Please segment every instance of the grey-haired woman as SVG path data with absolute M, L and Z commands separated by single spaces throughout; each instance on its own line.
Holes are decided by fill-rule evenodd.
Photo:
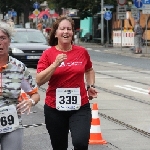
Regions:
M 22 150 L 23 140 L 23 131 L 21 117 L 21 113 L 26 112 L 29 114 L 31 107 L 37 103 L 40 99 L 40 97 L 38 93 L 37 85 L 34 81 L 27 68 L 23 63 L 14 58 L 10 56 L 9 55 L 9 47 L 11 39 L 12 34 L 12 30 L 8 23 L 0 22 L 0 139 L 1 149 L 4 150 Z M 25 99 L 18 100 L 19 96 L 20 98 L 21 89 L 22 89 L 31 97 L 27 100 L 23 100 Z

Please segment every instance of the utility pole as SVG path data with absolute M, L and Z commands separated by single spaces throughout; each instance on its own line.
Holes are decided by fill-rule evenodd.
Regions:
M 101 45 L 105 44 L 104 43 L 104 20 L 103 13 L 104 7 L 103 9 L 104 0 L 101 0 Z

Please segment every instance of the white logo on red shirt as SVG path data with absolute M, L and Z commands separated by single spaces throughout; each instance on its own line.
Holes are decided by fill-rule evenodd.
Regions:
M 62 62 L 59 67 L 72 66 L 78 66 L 82 65 L 82 62 L 67 62 L 69 63 Z

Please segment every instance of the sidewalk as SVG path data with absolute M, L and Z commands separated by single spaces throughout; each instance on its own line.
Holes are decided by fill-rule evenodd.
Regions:
M 106 47 L 99 44 L 101 43 L 95 43 L 85 42 L 81 42 L 80 40 L 79 45 L 82 46 L 83 46 L 87 48 L 97 49 L 101 50 L 101 49 L 105 51 L 107 53 L 117 54 L 127 56 L 141 58 L 141 57 L 144 58 L 150 58 L 150 46 L 147 46 L 147 49 L 145 45 L 142 50 L 142 54 L 134 54 L 134 52 L 133 47 L 122 47 L 122 50 L 121 47 L 112 47 L 114 46 L 110 47 Z

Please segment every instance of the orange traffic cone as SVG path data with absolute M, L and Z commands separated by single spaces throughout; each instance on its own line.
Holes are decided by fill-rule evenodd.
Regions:
M 102 137 L 100 126 L 100 119 L 98 115 L 98 108 L 97 103 L 95 103 L 93 104 L 92 113 L 92 120 L 91 124 L 90 135 L 89 144 L 105 144 L 107 143 Z

